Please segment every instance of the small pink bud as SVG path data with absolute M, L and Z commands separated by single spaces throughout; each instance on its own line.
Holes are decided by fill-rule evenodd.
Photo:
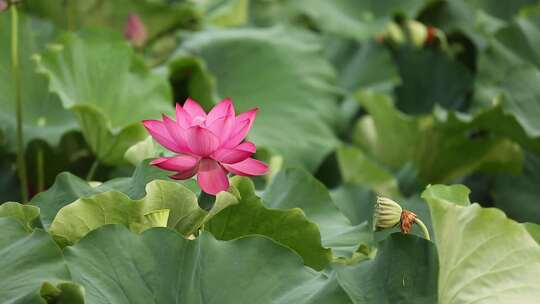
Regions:
M 2 0 L 0 0 L 0 12 L 2 12 L 7 9 L 8 6 L 6 1 Z
M 138 15 L 134 13 L 130 13 L 127 21 L 125 26 L 124 33 L 125 38 L 131 42 L 135 47 L 139 48 L 144 45 L 148 38 L 148 34 L 146 28 L 144 24 Z

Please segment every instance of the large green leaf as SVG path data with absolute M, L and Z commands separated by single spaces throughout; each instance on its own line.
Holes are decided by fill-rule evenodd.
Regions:
M 146 137 L 144 129 L 139 122 L 144 119 L 157 118 L 161 113 L 171 111 L 170 101 L 171 97 L 167 82 L 156 75 L 152 75 L 134 54 L 129 45 L 118 36 L 105 32 L 68 33 L 64 34 L 56 44 L 50 47 L 40 56 L 36 56 L 39 71 L 50 78 L 50 88 L 59 95 L 64 106 L 74 111 L 87 141 L 98 158 L 103 162 L 110 164 L 124 162 L 124 153 L 131 146 Z
M 90 186 L 87 181 L 83 180 L 78 177 L 67 172 L 63 172 L 57 176 L 54 184 L 46 191 L 40 193 L 33 197 L 30 203 L 31 204 L 40 208 L 40 218 L 44 228 L 48 229 L 52 223 L 56 215 L 61 208 L 71 203 L 80 198 L 87 197 L 101 192 L 95 188 Z
M 418 49 L 407 47 L 403 47 L 397 51 L 396 60 L 402 82 L 402 84 L 396 88 L 396 104 L 397 108 L 406 113 L 415 114 L 421 114 L 430 113 L 436 104 L 445 108 L 463 110 L 467 108 L 467 97 L 471 90 L 473 85 L 473 80 L 471 72 L 461 63 L 450 58 L 447 54 L 429 49 Z
M 391 100 L 383 95 L 362 92 L 357 97 L 370 115 L 360 120 L 355 131 L 355 142 L 365 150 L 372 157 L 397 170 L 406 164 L 409 160 L 413 162 L 418 171 L 418 176 L 423 183 L 443 182 L 462 177 L 478 170 L 504 171 L 515 172 L 520 171 L 523 156 L 518 146 L 503 135 L 493 136 L 484 129 L 480 128 L 486 121 L 484 116 L 472 116 L 462 115 L 437 108 L 432 115 L 417 117 L 408 116 L 396 110 L 392 105 Z M 494 112 L 489 114 L 498 114 Z
M 396 233 L 379 244 L 376 259 L 361 262 L 356 265 L 349 266 L 335 265 L 338 281 L 356 304 L 401 303 L 429 304 L 437 303 L 437 283 L 438 267 L 437 252 L 434 244 L 418 237 Z
M 263 197 L 264 204 L 271 208 L 289 209 L 296 208 L 302 209 L 308 219 L 316 223 L 320 230 L 323 246 L 332 248 L 335 255 L 339 255 L 349 257 L 355 252 L 360 243 L 370 244 L 372 236 L 371 227 L 366 224 L 353 226 L 347 217 L 337 208 L 324 185 L 304 170 L 298 169 L 284 169 L 273 180 L 271 185 L 266 190 Z
M 272 239 L 292 249 L 304 259 L 305 264 L 315 269 L 320 270 L 327 266 L 333 256 L 331 250 L 322 246 L 321 241 L 321 234 L 317 225 L 309 220 L 300 208 L 284 209 L 270 209 L 264 206 L 263 202 L 255 193 L 254 185 L 247 177 L 235 177 L 230 182 L 239 190 L 239 204 L 228 207 L 209 221 L 206 227 L 218 240 L 229 240 L 248 235 L 261 235 Z
M 250 140 L 263 147 L 269 148 L 273 152 L 283 155 L 287 164 L 304 167 L 311 171 L 315 170 L 327 154 L 333 150 L 337 142 L 333 133 L 337 118 L 336 96 L 332 86 L 334 79 L 334 73 L 329 63 L 323 59 L 320 42 L 316 36 L 293 28 L 280 27 L 265 29 L 238 29 L 205 31 L 191 36 L 185 40 L 171 62 L 170 71 L 172 79 L 188 73 L 192 69 L 181 64 L 186 61 L 192 62 L 194 56 L 203 60 L 208 70 L 216 80 L 215 94 L 221 98 L 230 97 L 234 100 L 238 112 L 252 108 L 259 107 L 257 119 L 249 135 Z M 205 85 L 199 89 L 192 83 L 188 89 L 188 95 L 202 94 L 198 90 L 209 90 Z M 209 107 L 215 100 L 199 100 Z
M 26 8 L 29 12 L 38 16 L 52 20 L 57 25 L 67 29 L 76 30 L 91 26 L 96 26 L 105 27 L 118 32 L 123 32 L 126 24 L 129 13 L 135 13 L 139 16 L 146 27 L 150 38 L 154 38 L 167 32 L 179 27 L 191 27 L 200 17 L 193 4 L 188 1 L 181 1 L 175 4 L 160 3 L 160 1 L 142 0 L 119 0 L 111 1 L 89 0 L 84 1 L 68 0 L 52 0 L 45 2 L 38 0 L 29 0 L 24 3 Z
M 324 286 L 328 281 L 324 275 L 319 275 L 304 267 L 300 258 L 289 250 L 267 239 L 260 237 L 249 237 L 227 242 L 215 240 L 211 234 L 204 232 L 195 240 L 186 240 L 176 233 L 167 229 L 157 228 L 148 230 L 141 235 L 132 234 L 123 226 L 109 225 L 92 232 L 74 246 L 65 249 L 64 253 L 75 281 L 80 283 L 86 288 L 86 298 L 89 303 L 130 303 L 181 303 L 200 304 L 255 303 L 347 303 L 346 296 L 338 290 L 331 293 Z M 325 297 L 321 300 L 314 298 L 318 290 Z
M 209 212 L 200 208 L 195 194 L 185 187 L 174 182 L 157 180 L 147 184 L 145 188 L 147 195 L 139 200 L 133 200 L 123 193 L 115 191 L 103 192 L 87 198 L 81 198 L 59 210 L 50 227 L 50 232 L 61 244 L 73 244 L 89 232 L 106 224 L 121 224 L 136 232 L 140 232 L 154 225 L 148 221 L 146 215 L 154 211 L 169 209 L 166 226 L 177 230 L 187 237 L 196 232 L 208 220 L 218 212 L 230 205 L 238 203 L 231 193 L 223 192 L 218 195 L 213 209 Z
M 55 303 L 84 303 L 81 299 L 83 290 L 66 282 L 71 279 L 69 271 L 59 248 L 48 234 L 42 230 L 36 229 L 31 233 L 14 218 L 0 218 L 0 254 L 1 258 L 0 263 L 0 302 L 8 304 L 15 303 L 50 303 L 45 300 L 58 301 L 62 299 L 70 299 L 70 302 L 52 302 Z
M 5 202 L 0 205 L 0 218 L 6 217 L 10 217 L 16 219 L 23 227 L 29 231 L 32 231 L 32 229 L 36 224 L 36 222 L 39 222 L 39 215 L 40 211 L 37 207 L 29 205 L 24 205 L 14 202 Z
M 427 11 L 422 13 L 422 21 L 426 24 L 430 24 L 450 33 L 457 31 L 465 33 L 473 40 L 479 49 L 485 48 L 489 40 L 500 28 L 505 26 L 509 22 L 524 9 L 539 2 L 536 0 L 523 0 L 507 1 L 503 2 L 495 0 L 454 0 L 452 1 L 436 1 Z
M 327 1 L 323 0 L 302 0 L 300 1 L 289 1 L 289 9 L 293 15 L 306 15 L 317 25 L 324 31 L 356 39 L 366 39 L 384 30 L 387 23 L 391 21 L 394 14 L 400 13 L 406 16 L 414 17 L 419 10 L 425 5 L 426 1 L 422 0 L 401 1 L 397 0 L 389 0 L 385 1 L 369 0 L 364 1 L 346 0 Z
M 522 174 L 518 176 L 512 175 L 505 175 L 495 176 L 491 191 L 493 195 L 495 206 L 503 210 L 512 218 L 521 222 L 540 222 L 540 190 L 538 186 L 540 182 L 540 157 L 527 152 Z
M 357 225 L 367 221 L 372 218 L 373 212 L 373 207 L 376 200 L 375 196 L 370 187 L 366 185 L 356 184 L 343 184 L 332 190 L 331 195 L 333 200 L 341 211 L 353 224 Z
M 492 303 L 496 301 L 503 303 L 535 303 L 540 296 L 540 292 L 536 283 L 540 274 L 540 247 L 523 226 L 507 218 L 500 210 L 493 208 L 483 208 L 476 204 L 470 204 L 468 197 L 469 190 L 463 186 L 451 186 L 435 185 L 427 188 L 422 196 L 428 203 L 431 211 L 439 257 L 439 304 L 458 303 Z
M 100 193 L 110 191 L 118 191 L 123 193 L 133 200 L 141 200 L 146 194 L 146 185 L 150 182 L 156 180 L 166 180 L 173 181 L 168 178 L 170 173 L 150 165 L 148 160 L 138 165 L 135 169 L 131 177 L 112 179 L 96 187 L 92 187 L 88 182 L 68 172 L 64 172 L 58 175 L 52 187 L 45 191 L 40 193 L 33 197 L 30 203 L 40 208 L 40 215 L 41 221 L 45 228 L 49 228 L 54 218 L 60 209 L 78 199 L 88 197 Z M 187 187 L 194 192 L 198 190 L 194 180 L 188 180 L 184 181 L 175 181 Z
M 368 186 L 380 194 L 392 196 L 399 196 L 399 191 L 397 181 L 392 174 L 380 166 L 359 149 L 351 146 L 343 146 L 337 149 L 337 157 L 341 174 L 345 184 L 360 185 Z
M 337 85 L 348 92 L 354 92 L 360 89 L 366 89 L 384 92 L 392 92 L 394 86 L 400 83 L 400 79 L 397 68 L 392 60 L 390 52 L 381 44 L 374 41 L 369 41 L 361 44 L 352 41 L 336 38 L 332 38 L 326 47 L 328 55 L 338 72 Z
M 42 21 L 36 21 L 21 14 L 19 19 L 18 30 L 18 52 L 21 87 L 21 97 L 23 116 L 24 141 L 27 143 L 35 139 L 40 139 L 52 145 L 57 145 L 62 135 L 66 132 L 76 128 L 76 123 L 72 114 L 63 108 L 62 104 L 56 95 L 48 91 L 48 83 L 45 77 L 36 73 L 35 63 L 31 59 L 34 54 L 41 51 L 47 41 L 53 39 L 54 31 L 50 24 Z M 15 117 L 16 101 L 16 91 L 15 82 L 12 77 L 11 38 L 11 21 L 10 14 L 4 12 L 0 17 L 0 66 L 0 108 L 0 132 L 5 131 L 5 148 L 11 152 L 16 151 L 16 121 Z
M 493 129 L 497 132 L 512 136 L 520 143 L 536 153 L 540 153 L 540 126 L 535 118 L 540 112 L 540 91 L 536 85 L 540 78 L 540 57 L 536 52 L 540 45 L 536 38 L 535 32 L 540 32 L 540 25 L 534 22 L 540 16 L 539 12 L 532 14 L 531 18 L 521 17 L 512 25 L 499 31 L 486 51 L 481 53 L 478 62 L 478 73 L 474 101 L 477 108 L 483 108 L 500 107 L 500 114 L 483 116 L 496 116 L 492 119 L 486 118 L 490 125 L 483 127 Z
M 540 78 L 540 59 L 538 34 L 540 33 L 540 9 L 535 9 L 517 18 L 513 23 L 497 32 L 488 49 L 480 54 L 477 87 L 475 101 L 479 106 L 485 106 L 489 102 L 499 102 L 505 113 L 514 117 L 529 137 L 534 140 L 534 151 L 540 151 L 540 125 L 535 118 L 540 112 L 540 91 L 536 85 Z M 500 98 L 501 94 L 505 97 Z

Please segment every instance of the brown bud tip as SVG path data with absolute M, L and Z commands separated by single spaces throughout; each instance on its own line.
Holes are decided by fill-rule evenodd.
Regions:
M 144 24 L 138 15 L 134 13 L 130 13 L 127 21 L 125 27 L 124 34 L 125 38 L 131 42 L 134 46 L 139 48 L 144 45 L 148 38 L 148 34 L 146 28 Z
M 435 39 L 437 29 L 436 28 L 432 26 L 428 26 L 427 29 L 426 45 L 432 43 Z
M 408 234 L 412 229 L 412 227 L 416 219 L 416 214 L 412 212 L 407 210 L 403 210 L 401 214 L 401 217 L 400 228 L 402 232 Z

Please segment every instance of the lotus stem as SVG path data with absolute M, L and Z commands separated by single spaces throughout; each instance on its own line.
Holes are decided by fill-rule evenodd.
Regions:
M 87 175 L 86 180 L 89 181 L 93 180 L 96 171 L 99 165 L 99 161 L 100 160 L 96 159 L 95 160 L 91 166 L 89 170 Z
M 15 84 L 16 123 L 17 143 L 17 169 L 20 182 L 21 199 L 23 203 L 28 202 L 28 182 L 26 166 L 23 128 L 22 119 L 23 121 L 21 90 L 21 84 L 18 51 L 18 14 L 16 4 L 12 2 L 10 6 L 11 16 L 11 56 L 12 78 Z
M 415 222 L 421 229 L 423 233 L 426 240 L 430 240 L 430 235 L 428 230 L 426 226 L 419 218 L 415 218 Z

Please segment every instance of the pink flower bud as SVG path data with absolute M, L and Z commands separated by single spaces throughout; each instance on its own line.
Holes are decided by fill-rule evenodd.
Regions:
M 144 24 L 138 15 L 134 13 L 130 13 L 127 21 L 125 26 L 124 33 L 125 38 L 131 42 L 134 46 L 139 48 L 144 45 L 148 38 L 148 34 L 146 28 Z
M 2 12 L 7 9 L 8 5 L 7 5 L 6 1 L 2 0 L 0 0 L 0 12 Z

